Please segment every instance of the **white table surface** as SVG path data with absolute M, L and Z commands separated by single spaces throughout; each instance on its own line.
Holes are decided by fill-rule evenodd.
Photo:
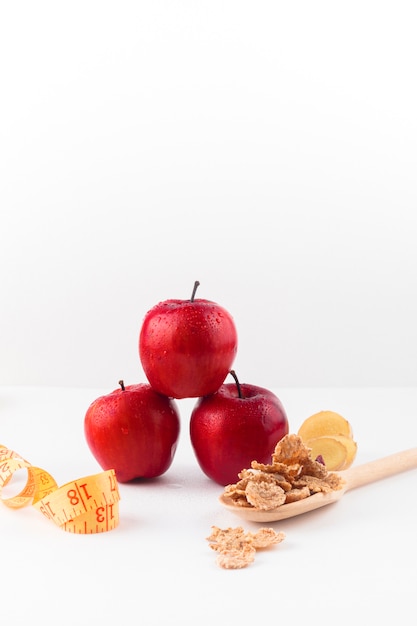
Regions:
M 14 511 L 0 503 L 1 597 L 1 623 L 25 624 L 37 619 L 42 624 L 114 624 L 127 621 L 148 626 L 171 624 L 228 624 L 281 623 L 281 619 L 295 619 L 290 623 L 326 625 L 357 620 L 360 615 L 372 616 L 372 623 L 408 622 L 414 613 L 417 584 L 417 471 L 413 470 L 346 493 L 340 502 L 300 517 L 268 525 L 286 533 L 285 541 L 273 549 L 257 553 L 254 563 L 242 570 L 222 570 L 215 564 L 215 554 L 205 541 L 213 524 L 223 528 L 240 525 L 255 531 L 257 524 L 245 523 L 218 503 L 222 488 L 205 477 L 198 466 L 189 442 L 188 421 L 194 400 L 178 401 L 183 425 L 176 457 L 166 475 L 153 481 L 120 485 L 120 524 L 115 530 L 98 535 L 74 535 L 59 529 L 30 506 Z M 86 444 L 83 431 L 84 414 L 90 402 L 111 389 L 0 387 L 0 442 L 53 475 L 59 485 L 101 471 Z M 340 412 L 351 422 L 359 449 L 355 465 L 417 446 L 417 389 L 285 389 L 272 389 L 281 398 L 288 415 L 291 432 L 295 432 L 306 417 L 319 410 L 330 409 Z

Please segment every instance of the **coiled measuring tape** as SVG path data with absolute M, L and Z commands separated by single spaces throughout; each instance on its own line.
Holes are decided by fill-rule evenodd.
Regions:
M 118 504 L 120 497 L 118 486 L 114 470 L 109 470 L 73 481 L 59 487 L 53 477 L 46 471 L 32 465 L 15 452 L 0 444 L 0 500 L 7 506 L 15 509 L 24 507 L 30 503 L 48 519 L 67 531 L 80 534 L 90 534 L 109 531 L 115 528 L 119 522 L 119 513 Z M 9 482 L 16 471 L 23 468 L 27 469 L 27 480 L 26 484 L 19 494 L 4 499 L 1 494 L 2 490 Z

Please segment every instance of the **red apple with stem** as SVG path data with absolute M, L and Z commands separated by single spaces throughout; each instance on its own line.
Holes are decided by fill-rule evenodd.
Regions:
M 84 420 L 84 430 L 87 443 L 93 455 L 103 469 L 114 469 L 118 482 L 127 482 L 137 478 L 151 478 L 159 476 L 166 472 L 172 463 L 176 451 L 180 430 L 180 417 L 175 401 L 155 391 L 148 384 L 142 383 L 126 386 L 119 380 L 120 388 L 98 398 L 88 407 Z
M 230 313 L 217 303 L 203 299 L 196 299 L 195 294 L 200 282 L 196 281 L 190 300 L 171 299 L 159 303 L 146 313 L 141 327 L 139 339 L 139 353 L 142 366 L 149 383 L 156 391 L 173 398 L 188 398 L 204 396 L 216 391 L 224 381 L 233 363 L 237 350 L 237 333 L 233 318 Z
M 236 383 L 224 384 L 214 393 L 199 399 L 193 409 L 190 420 L 190 437 L 196 458 L 203 472 L 210 478 L 222 486 L 237 482 L 239 473 L 243 468 L 250 468 L 252 460 L 267 464 L 271 462 L 271 457 L 279 440 L 290 431 L 285 410 L 279 398 L 269 390 L 250 384 L 240 384 L 233 369 L 230 373 L 234 378 Z

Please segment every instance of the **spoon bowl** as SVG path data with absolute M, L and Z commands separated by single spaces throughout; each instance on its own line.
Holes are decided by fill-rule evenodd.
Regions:
M 417 468 L 417 448 L 413 448 L 339 472 L 334 472 L 344 479 L 341 488 L 327 493 L 318 493 L 298 501 L 282 505 L 269 511 L 249 506 L 243 506 L 234 504 L 232 499 L 221 495 L 219 501 L 224 507 L 248 521 L 259 522 L 274 522 L 300 515 L 338 501 L 347 491 L 405 471 Z

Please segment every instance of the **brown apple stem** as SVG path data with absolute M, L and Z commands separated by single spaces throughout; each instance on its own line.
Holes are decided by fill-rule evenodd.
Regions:
M 125 391 L 125 387 L 124 382 L 123 380 L 119 380 L 118 384 L 121 386 L 122 391 Z
M 190 301 L 193 302 L 194 300 L 197 289 L 200 284 L 200 282 L 199 281 L 195 281 L 193 290 Z
M 242 399 L 243 397 L 241 389 L 241 386 L 237 376 L 234 370 L 230 370 L 230 374 L 234 379 L 236 383 L 239 398 Z

